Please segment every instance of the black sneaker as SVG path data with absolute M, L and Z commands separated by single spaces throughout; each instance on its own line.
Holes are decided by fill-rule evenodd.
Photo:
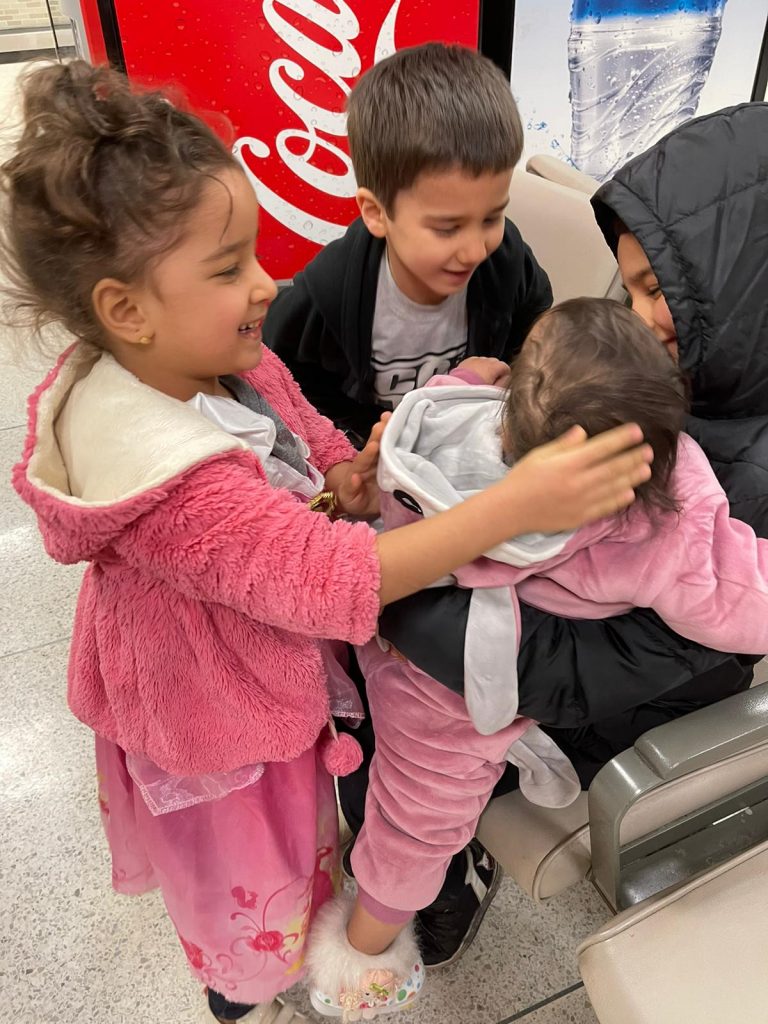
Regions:
M 454 857 L 447 873 L 445 883 L 433 904 L 417 913 L 417 935 L 425 967 L 443 967 L 455 963 L 470 946 L 499 887 L 503 874 L 501 867 L 476 839 L 472 839 L 466 848 Z M 342 865 L 344 872 L 350 879 L 354 878 L 350 859 L 354 841 L 348 845 L 343 854 Z
M 501 867 L 477 840 L 473 839 L 463 851 L 454 858 L 442 890 L 434 903 L 417 914 L 419 943 L 425 965 L 434 968 L 454 964 L 470 946 L 499 887 L 503 874 Z
M 254 1009 L 254 1005 L 243 1004 L 231 1002 L 215 990 L 208 988 L 207 993 L 209 1009 L 213 1015 L 220 1024 L 240 1020 Z
M 354 874 L 351 865 L 351 853 L 354 846 L 354 836 L 343 849 L 342 858 L 342 870 L 348 879 L 354 881 Z

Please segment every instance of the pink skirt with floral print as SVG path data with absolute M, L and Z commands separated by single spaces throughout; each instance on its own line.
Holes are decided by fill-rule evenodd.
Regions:
M 153 817 L 128 771 L 124 751 L 114 744 L 97 736 L 96 751 L 102 817 L 112 856 L 114 888 L 120 893 L 137 894 L 159 887 L 195 976 L 233 1002 L 252 1003 L 266 1002 L 302 978 L 305 941 L 314 912 L 332 895 L 339 882 L 338 822 L 333 782 L 313 748 L 289 763 L 269 763 L 258 782 L 219 798 Z

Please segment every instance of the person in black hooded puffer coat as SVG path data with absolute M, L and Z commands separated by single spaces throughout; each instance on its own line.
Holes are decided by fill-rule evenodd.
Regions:
M 685 429 L 702 447 L 729 499 L 731 515 L 749 524 L 760 537 L 768 537 L 768 103 L 748 103 L 699 118 L 680 127 L 622 168 L 592 199 L 596 220 L 616 257 L 634 310 L 646 321 L 687 374 L 691 391 L 691 412 Z M 671 691 L 656 674 L 661 664 L 642 642 L 633 648 L 631 632 L 620 633 L 637 661 L 647 692 L 634 706 L 616 707 L 614 713 L 552 734 L 572 757 L 585 787 L 603 764 L 650 728 L 749 686 L 754 658 L 733 656 Z M 613 688 L 622 690 L 625 675 L 617 670 L 612 677 Z M 627 624 L 651 614 L 637 612 L 621 618 Z M 554 706 L 562 695 L 556 684 L 549 692 Z M 676 637 L 670 656 L 688 646 Z M 596 647 L 592 653 L 609 659 L 608 649 Z M 574 638 L 574 666 L 579 660 L 578 637 Z M 556 714 L 548 719 L 555 728 L 564 722 Z
M 626 166 L 593 197 L 595 216 L 611 249 L 618 255 L 633 307 L 661 337 L 670 329 L 676 342 L 677 358 L 691 381 L 692 412 L 686 429 L 705 450 L 729 498 L 732 516 L 750 524 L 759 536 L 768 537 L 768 104 L 754 102 L 691 121 Z M 635 239 L 650 274 L 643 280 L 636 264 L 626 273 L 629 248 L 620 236 L 622 223 Z M 667 306 L 671 323 L 667 327 L 658 306 Z
M 687 428 L 706 453 L 729 498 L 732 515 L 751 525 L 759 536 L 768 537 L 768 104 L 753 102 L 689 121 L 621 169 L 592 199 L 596 218 L 619 263 L 634 307 L 691 378 L 692 411 Z M 648 729 L 749 687 L 756 659 L 712 651 L 677 636 L 651 611 L 643 609 L 602 621 L 565 620 L 522 605 L 522 643 L 518 661 L 520 712 L 540 722 L 572 760 L 585 789 L 605 762 L 629 746 Z M 414 663 L 455 692 L 463 692 L 463 642 L 470 594 L 456 588 L 437 588 L 390 605 L 380 621 L 380 633 Z M 436 904 L 419 914 L 425 936 L 448 955 L 468 940 L 452 932 L 463 915 L 452 912 L 464 885 L 464 858 L 459 854 Z M 350 823 L 360 825 L 366 771 L 342 781 L 340 802 Z M 515 770 L 510 766 L 496 793 L 516 788 Z

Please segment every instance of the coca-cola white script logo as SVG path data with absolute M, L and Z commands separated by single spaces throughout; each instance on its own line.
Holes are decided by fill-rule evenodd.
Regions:
M 304 123 L 304 129 L 293 128 L 280 131 L 274 141 L 274 149 L 287 168 L 300 179 L 320 192 L 340 198 L 353 198 L 357 187 L 349 155 L 325 136 L 338 139 L 346 137 L 346 114 L 313 104 L 295 91 L 296 85 L 305 79 L 305 69 L 295 60 L 284 58 L 272 61 L 269 71 L 269 81 L 276 95 Z M 340 48 L 332 50 L 312 40 L 287 21 L 275 8 L 276 0 L 263 0 L 263 12 L 266 20 L 277 36 L 301 58 L 328 77 L 345 96 L 351 91 L 350 81 L 354 81 L 361 73 L 361 58 L 352 41 L 360 35 L 360 25 L 353 11 L 344 0 L 333 0 L 334 11 L 314 0 L 279 0 L 281 6 L 302 16 L 317 25 L 336 40 Z M 348 225 L 329 222 L 301 209 L 269 188 L 251 169 L 242 157 L 246 148 L 253 157 L 266 160 L 273 150 L 265 141 L 246 135 L 236 141 L 232 151 L 242 164 L 257 193 L 261 206 L 279 222 L 297 234 L 313 242 L 323 245 L 343 235 Z M 376 63 L 395 52 L 395 25 L 401 0 L 395 0 L 380 27 L 376 43 L 374 59 Z M 337 174 L 327 172 L 313 165 L 312 160 L 318 147 L 335 157 L 342 172 Z M 289 141 L 301 141 L 304 145 L 298 154 L 288 148 Z

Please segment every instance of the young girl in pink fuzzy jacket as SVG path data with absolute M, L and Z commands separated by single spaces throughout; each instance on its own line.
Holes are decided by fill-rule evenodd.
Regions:
M 59 321 L 77 338 L 31 398 L 28 439 L 13 484 L 36 514 L 47 550 L 60 563 L 88 562 L 77 610 L 69 670 L 69 703 L 75 715 L 95 731 L 102 814 L 112 854 L 114 886 L 126 894 L 159 886 L 193 971 L 207 986 L 210 1009 L 219 1020 L 239 1020 L 256 1004 L 267 1004 L 302 977 L 305 940 L 311 918 L 335 887 L 337 864 L 337 817 L 330 768 L 355 763 L 330 738 L 332 712 L 355 711 L 327 641 L 365 642 L 374 635 L 380 607 L 436 580 L 512 534 L 574 527 L 631 502 L 634 486 L 648 478 L 650 454 L 633 425 L 587 442 L 579 430 L 523 459 L 505 479 L 447 514 L 379 536 L 365 523 L 337 518 L 378 512 L 375 472 L 380 424 L 361 454 L 304 400 L 285 366 L 261 345 L 261 324 L 276 287 L 253 255 L 259 214 L 256 199 L 239 165 L 210 129 L 157 94 L 135 94 L 120 75 L 78 61 L 35 69 L 24 80 L 24 130 L 14 154 L 2 167 L 6 258 L 13 275 L 17 308 L 32 312 L 35 322 Z M 387 995 L 376 972 L 349 979 L 342 957 L 330 1015 L 368 1013 L 366 998 L 388 1012 L 418 992 L 422 970 L 413 940 L 405 937 L 393 952 L 402 986 Z M 294 1020 L 290 1003 L 266 1016 Z M 366 992 L 360 1005 L 350 1005 L 349 990 Z

